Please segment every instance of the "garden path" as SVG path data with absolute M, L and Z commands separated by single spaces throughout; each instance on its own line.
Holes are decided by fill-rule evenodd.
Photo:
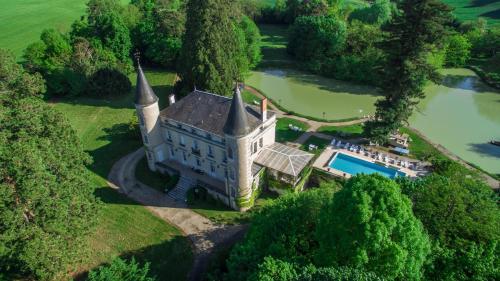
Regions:
M 143 205 L 153 213 L 167 222 L 176 226 L 191 240 L 194 252 L 194 262 L 188 277 L 189 281 L 201 280 L 206 270 L 211 257 L 216 250 L 230 245 L 242 238 L 246 231 L 247 225 L 235 225 L 231 226 L 215 224 L 208 219 L 196 213 L 188 208 L 185 203 L 176 201 L 165 194 L 137 181 L 135 177 L 135 169 L 137 164 L 145 155 L 143 147 L 121 158 L 121 159 L 114 164 L 108 176 L 108 185 Z

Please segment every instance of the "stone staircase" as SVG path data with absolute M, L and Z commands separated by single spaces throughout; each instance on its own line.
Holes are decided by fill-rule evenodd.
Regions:
M 168 192 L 168 195 L 172 198 L 177 201 L 186 202 L 187 198 L 187 193 L 190 189 L 196 185 L 196 180 L 192 178 L 188 177 L 185 176 L 181 174 L 180 178 L 177 184 L 173 189 Z

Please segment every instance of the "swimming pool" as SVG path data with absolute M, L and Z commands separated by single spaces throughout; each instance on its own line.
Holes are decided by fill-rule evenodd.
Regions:
M 360 173 L 369 174 L 378 173 L 382 175 L 390 178 L 394 178 L 398 176 L 405 176 L 406 174 L 391 168 L 383 166 L 367 161 L 341 153 L 337 153 L 329 163 L 329 167 L 333 168 L 340 171 L 353 175 L 360 174 Z

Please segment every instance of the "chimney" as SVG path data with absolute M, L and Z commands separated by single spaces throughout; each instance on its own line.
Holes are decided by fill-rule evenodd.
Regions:
M 169 101 L 169 105 L 171 105 L 175 103 L 175 96 L 174 94 L 170 94 L 168 99 Z
M 267 120 L 267 98 L 263 98 L 260 103 L 261 115 L 261 121 L 264 122 Z

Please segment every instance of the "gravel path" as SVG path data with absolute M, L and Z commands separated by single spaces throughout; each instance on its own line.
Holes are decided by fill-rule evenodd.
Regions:
M 215 250 L 219 248 L 228 246 L 236 242 L 243 237 L 247 229 L 247 225 L 238 225 L 232 226 L 215 224 L 208 219 L 187 208 L 185 204 L 174 200 L 167 195 L 137 181 L 135 177 L 135 169 L 137 164 L 145 155 L 143 147 L 127 155 L 114 164 L 108 176 L 108 182 L 109 186 L 126 195 L 132 199 L 143 205 L 156 215 L 167 222 L 177 227 L 191 240 L 194 253 L 194 260 L 192 268 L 188 276 L 188 280 L 192 281 L 201 279 Z

